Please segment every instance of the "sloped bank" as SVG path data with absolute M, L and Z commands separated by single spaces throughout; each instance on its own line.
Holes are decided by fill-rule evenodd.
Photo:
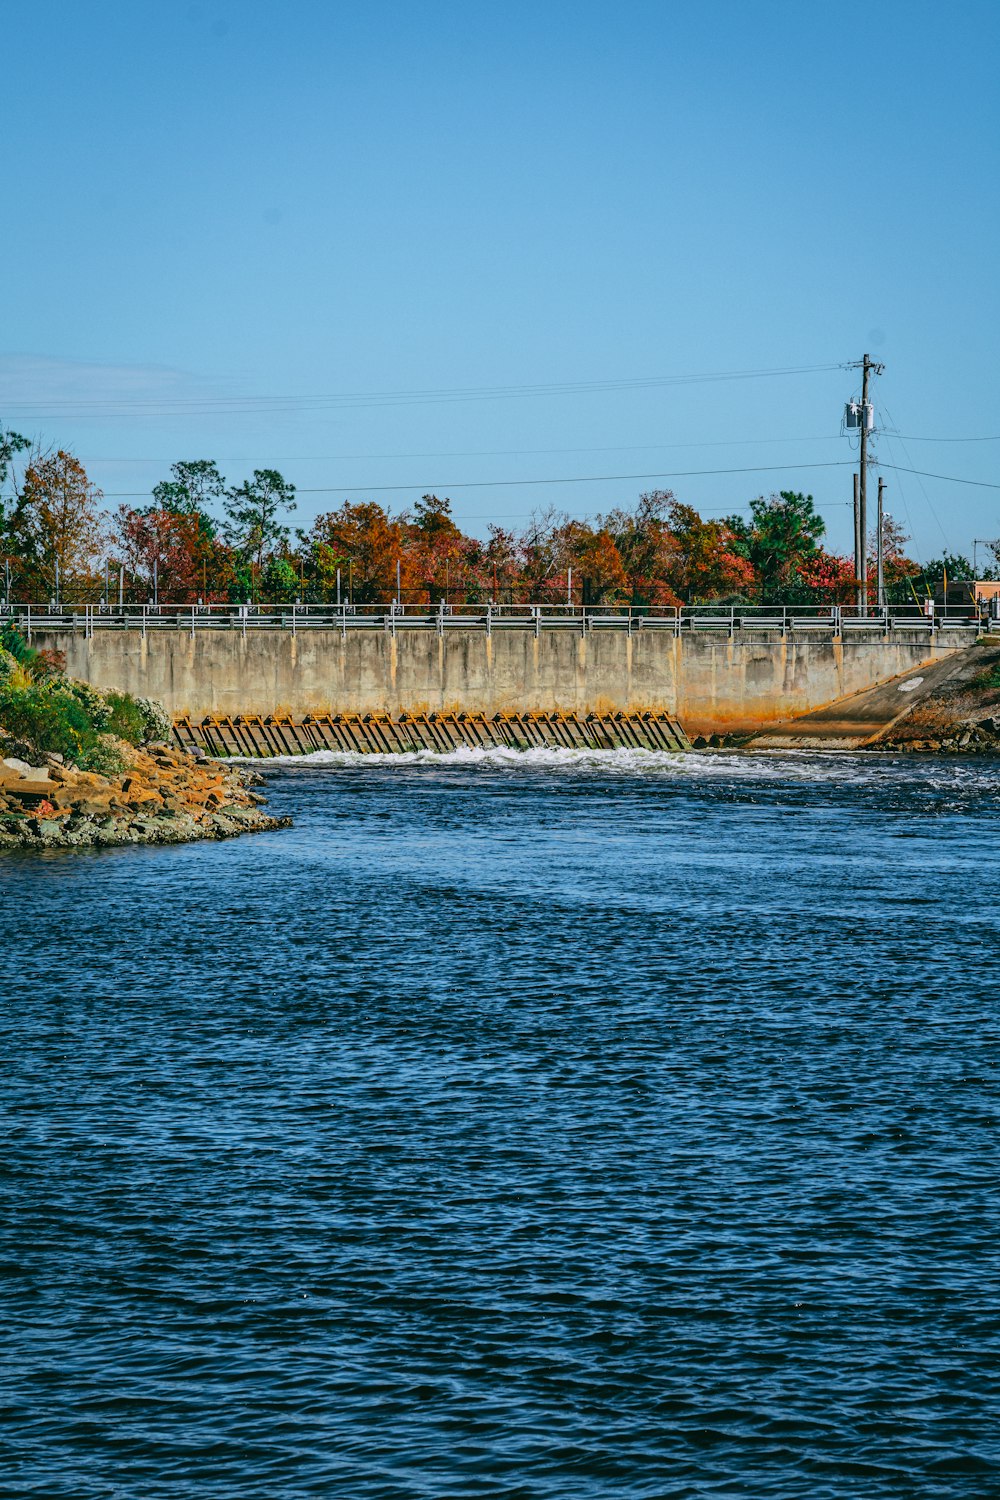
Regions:
M 1000 645 L 988 638 L 968 652 L 910 712 L 896 720 L 869 748 L 906 753 L 1000 755 Z

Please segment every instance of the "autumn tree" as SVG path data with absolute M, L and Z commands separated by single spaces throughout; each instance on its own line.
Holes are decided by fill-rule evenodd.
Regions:
M 669 557 L 666 565 L 668 581 L 676 594 L 689 603 L 744 595 L 752 592 L 755 580 L 751 562 L 738 550 L 738 540 L 725 522 L 703 520 L 696 509 L 673 498 L 667 504 L 666 522 L 669 534 Z
M 207 593 L 208 555 L 212 545 L 201 534 L 201 519 L 198 514 L 180 513 L 156 506 L 140 510 L 122 506 L 116 516 L 115 540 L 121 566 L 125 569 L 127 592 L 130 599 L 154 598 L 175 603 L 192 603 Z M 213 583 L 218 572 L 213 565 Z
M 406 597 L 418 592 L 422 602 L 437 603 L 451 598 L 453 587 L 460 583 L 461 564 L 469 550 L 470 539 L 466 538 L 453 520 L 451 502 L 426 493 L 414 507 L 414 518 L 407 530 L 407 545 L 404 549 L 408 586 Z
M 376 502 L 346 502 L 338 509 L 319 516 L 309 531 L 300 535 L 307 557 L 307 569 L 316 591 L 325 600 L 333 597 L 338 568 L 342 576 L 342 597 L 347 599 L 349 587 L 354 601 L 362 604 L 387 602 L 396 595 L 396 561 L 401 561 L 405 548 L 404 527 L 398 519 L 394 519 Z
M 910 540 L 909 536 L 889 512 L 884 512 L 882 523 L 883 561 L 883 577 L 887 602 L 894 604 L 912 603 L 915 593 L 914 582 L 921 574 L 920 565 L 907 555 L 907 544 Z M 869 560 L 877 557 L 877 531 L 869 538 Z M 876 586 L 870 576 L 869 582 L 872 589 Z M 870 564 L 869 573 L 873 571 Z
M 499 603 L 503 601 L 512 602 L 519 583 L 518 543 L 514 532 L 495 523 L 489 523 L 487 540 L 481 551 L 481 564 L 486 597 Z
M 126 592 L 130 598 L 146 599 L 156 593 L 159 599 L 184 604 L 234 596 L 247 597 L 249 576 L 239 579 L 239 561 L 218 535 L 217 522 L 210 508 L 225 497 L 225 481 L 213 460 L 179 461 L 171 467 L 171 478 L 153 486 L 152 505 L 140 508 L 123 506 L 117 511 L 115 537 L 121 565 L 126 570 Z
M 21 493 L 12 518 L 11 533 L 28 584 L 37 594 L 86 597 L 98 578 L 107 543 L 106 518 L 101 508 L 102 492 L 91 483 L 81 462 L 63 449 L 54 454 L 34 454 L 25 472 Z
M 598 520 L 616 544 L 625 574 L 628 602 L 634 605 L 676 605 L 681 601 L 668 580 L 675 547 L 668 520 L 668 511 L 676 498 L 671 491 L 657 490 L 641 494 L 634 509 L 617 508 Z

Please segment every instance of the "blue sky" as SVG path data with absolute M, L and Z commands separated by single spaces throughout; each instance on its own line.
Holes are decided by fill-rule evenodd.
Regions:
M 6 1 L 0 421 L 78 453 L 109 497 L 147 493 L 175 458 L 214 457 L 231 480 L 276 465 L 301 488 L 299 522 L 365 492 L 400 509 L 432 485 L 451 494 L 459 522 L 482 533 L 489 518 L 520 525 L 537 505 L 593 515 L 659 484 L 713 514 L 742 507 L 756 494 L 790 486 L 811 491 L 823 508 L 833 546 L 849 548 L 850 467 L 797 468 L 852 459 L 839 419 L 858 376 L 835 366 L 869 352 L 887 364 L 875 392 L 892 435 L 874 445 L 885 462 L 1000 485 L 1000 442 L 926 441 L 1000 435 L 996 380 L 1000 6 L 975 0 L 951 6 L 875 1 L 860 9 L 810 3 L 408 3 L 63 3 Z M 1000 492 L 885 470 L 891 506 L 924 558 L 1000 532 Z M 776 368 L 809 373 L 696 383 L 663 383 L 667 377 Z M 653 474 L 664 478 L 514 486 L 510 480 Z M 760 473 L 681 475 L 681 471 L 759 467 Z

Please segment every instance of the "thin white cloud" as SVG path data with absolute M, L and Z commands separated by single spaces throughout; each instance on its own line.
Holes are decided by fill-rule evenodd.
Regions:
M 206 383 L 187 372 L 153 364 L 143 365 L 117 364 L 62 359 L 35 354 L 0 354 L 0 419 L 59 417 L 70 418 L 87 414 L 113 415 L 117 410 L 139 409 L 194 401 L 207 395 Z

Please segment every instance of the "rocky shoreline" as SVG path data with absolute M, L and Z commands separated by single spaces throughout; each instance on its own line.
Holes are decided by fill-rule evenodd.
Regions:
M 37 758 L 37 765 L 11 755 L 0 762 L 0 849 L 51 849 L 87 846 L 112 847 L 224 839 L 245 833 L 270 831 L 291 826 L 291 818 L 276 818 L 261 810 L 262 796 L 250 789 L 264 780 L 256 772 L 156 744 L 138 749 L 121 745 L 126 767 L 122 774 L 111 776 L 79 770 L 52 753 Z
M 883 751 L 890 750 L 896 753 L 956 754 L 966 755 L 1000 756 L 1000 718 L 987 718 L 982 720 L 962 719 L 943 725 L 908 725 L 910 733 L 899 735 L 888 734 L 868 748 Z

